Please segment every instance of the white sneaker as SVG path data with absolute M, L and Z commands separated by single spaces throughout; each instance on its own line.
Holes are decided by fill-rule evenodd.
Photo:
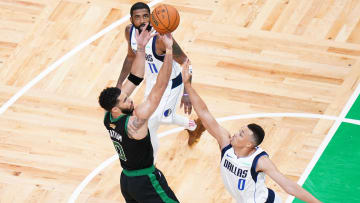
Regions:
M 194 131 L 195 130 L 197 126 L 194 120 L 189 120 L 188 126 L 184 128 L 190 131 Z

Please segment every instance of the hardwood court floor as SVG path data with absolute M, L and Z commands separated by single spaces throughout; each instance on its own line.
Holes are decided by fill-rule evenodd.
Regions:
M 181 19 L 180 26 L 173 35 L 191 60 L 194 68 L 193 85 L 205 101 L 215 117 L 261 113 L 306 113 L 338 116 L 350 96 L 359 83 L 360 71 L 359 57 L 360 53 L 360 1 L 353 0 L 184 0 L 166 0 L 162 3 L 174 5 L 180 12 Z M 114 155 L 115 151 L 102 123 L 104 112 L 98 107 L 97 98 L 101 90 L 107 86 L 115 85 L 127 50 L 124 34 L 126 22 L 90 44 L 67 60 L 28 91 L 0 116 L 0 202 L 67 202 L 72 193 L 85 177 L 105 160 Z M 0 104 L 2 105 L 40 73 L 75 47 L 104 28 L 127 14 L 135 0 L 0 0 Z M 184 131 L 162 138 L 156 166 L 162 170 L 181 202 L 235 202 L 224 188 L 219 172 L 220 151 L 214 139 L 206 133 L 197 145 L 191 148 L 187 146 L 187 136 Z M 292 180 L 297 181 L 334 122 L 326 120 L 284 117 L 280 118 L 258 118 L 228 121 L 221 123 L 233 134 L 241 126 L 253 121 L 264 126 L 267 134 L 262 146 L 283 173 Z M 84 188 L 75 202 L 124 202 L 119 187 L 120 163 L 115 161 L 102 171 Z M 288 196 L 268 178 L 268 185 L 276 190 L 284 200 Z M 134 97 L 136 104 L 142 100 L 143 90 L 142 86 Z M 164 126 L 160 129 L 161 133 L 175 126 Z

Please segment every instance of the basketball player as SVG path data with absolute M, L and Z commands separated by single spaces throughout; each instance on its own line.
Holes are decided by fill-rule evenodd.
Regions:
M 263 141 L 264 135 L 263 129 L 258 124 L 251 124 L 244 126 L 236 133 L 232 137 L 226 129 L 222 128 L 209 111 L 205 103 L 193 88 L 190 83 L 191 74 L 188 72 L 188 68 L 185 64 L 182 75 L 184 84 L 194 108 L 197 114 L 208 131 L 217 141 L 221 150 L 221 161 L 220 165 L 222 178 L 226 188 L 233 197 L 239 203 L 264 203 L 281 202 L 280 197 L 272 190 L 266 187 L 265 182 L 265 174 L 271 177 L 277 183 L 288 193 L 306 202 L 313 203 L 321 202 L 297 184 L 293 182 L 280 173 L 273 163 L 269 158 L 267 153 L 257 146 Z
M 145 52 L 145 46 L 152 35 L 148 31 L 144 29 L 139 37 L 138 31 L 136 36 L 137 44 L 137 50 L 129 78 L 122 87 L 123 91 L 118 88 L 114 87 L 107 88 L 102 91 L 99 97 L 99 105 L 107 111 L 104 120 L 104 124 L 108 131 L 118 154 L 123 169 L 120 180 L 121 191 L 126 202 L 178 202 L 177 198 L 168 185 L 166 180 L 161 171 L 154 167 L 153 163 L 154 159 L 149 131 L 147 123 L 149 118 L 156 109 L 165 90 L 168 84 L 172 69 L 172 47 L 173 43 L 171 34 L 159 37 L 166 49 L 163 63 L 155 84 L 146 100 L 135 108 L 132 101 L 126 93 L 131 93 L 136 86 L 141 80 L 139 77 L 144 70 Z M 129 123 L 135 128 L 135 131 L 128 131 Z
M 183 87 L 181 73 L 181 66 L 178 64 L 182 64 L 188 59 L 174 39 L 173 48 L 173 69 L 170 82 L 165 92 L 157 109 L 149 120 L 149 127 L 151 135 L 155 135 L 158 129 L 160 124 L 173 124 L 181 126 L 188 130 L 189 136 L 189 145 L 191 145 L 199 139 L 201 134 L 204 130 L 203 126 L 198 121 L 190 120 L 189 118 L 182 116 L 176 114 L 176 106 L 183 90 Z M 124 62 L 122 70 L 117 83 L 117 87 L 121 88 L 123 82 L 128 75 L 137 50 L 137 44 L 135 38 L 135 30 L 139 30 L 144 27 L 146 23 L 149 23 L 150 9 L 148 5 L 139 1 L 133 5 L 130 10 L 131 17 L 130 20 L 132 24 L 128 25 L 125 30 L 125 35 L 128 42 L 128 52 Z M 148 43 L 145 49 L 146 56 L 145 67 L 146 88 L 144 98 L 146 99 L 154 85 L 164 59 L 165 47 L 161 40 L 157 40 L 157 36 L 154 36 Z M 192 108 L 188 95 L 184 92 L 181 99 L 181 103 L 180 107 L 184 106 L 184 110 L 186 114 L 191 114 Z M 151 138 L 154 149 L 154 154 L 156 154 L 158 147 L 158 136 L 152 136 Z M 195 130 L 198 124 L 199 128 Z

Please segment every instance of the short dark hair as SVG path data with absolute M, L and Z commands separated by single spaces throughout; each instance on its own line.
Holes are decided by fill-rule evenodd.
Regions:
M 148 5 L 142 2 L 138 2 L 134 4 L 133 4 L 130 10 L 130 14 L 132 18 L 133 14 L 134 9 L 135 10 L 142 9 L 147 9 L 150 15 L 150 9 Z
M 262 127 L 254 123 L 250 124 L 247 127 L 253 132 L 254 138 L 256 145 L 257 146 L 261 144 L 264 138 L 265 134 L 265 133 Z
M 105 89 L 100 93 L 99 99 L 99 103 L 102 108 L 110 112 L 113 107 L 115 107 L 118 101 L 118 97 L 121 93 L 121 91 L 119 88 L 115 87 L 109 87 Z

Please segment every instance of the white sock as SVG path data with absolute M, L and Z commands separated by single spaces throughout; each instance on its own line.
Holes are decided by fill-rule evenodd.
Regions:
M 173 122 L 173 123 L 182 127 L 187 128 L 188 128 L 189 124 L 189 118 L 187 117 L 182 116 L 175 114 L 174 113 Z
M 189 121 L 191 120 L 187 117 L 182 116 L 175 114 L 174 113 L 173 122 L 173 123 L 191 131 L 194 131 L 196 128 L 197 127 L 194 121 Z M 190 124 L 191 122 L 191 126 Z

